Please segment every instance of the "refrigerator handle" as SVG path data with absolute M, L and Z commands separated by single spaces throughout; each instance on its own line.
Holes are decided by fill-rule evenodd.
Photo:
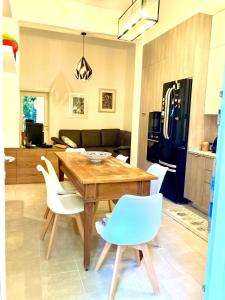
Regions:
M 185 143 L 186 140 L 187 142 L 187 116 L 185 116 L 184 120 L 183 135 L 183 142 Z

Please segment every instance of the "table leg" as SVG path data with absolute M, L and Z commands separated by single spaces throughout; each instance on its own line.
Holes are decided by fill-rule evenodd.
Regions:
M 61 169 L 61 164 L 60 160 L 58 160 L 58 164 L 59 176 L 59 181 L 64 181 L 64 173 Z
M 143 254 L 141 250 L 139 250 L 139 254 L 140 262 L 142 260 L 143 256 Z
M 92 236 L 92 231 L 93 223 L 95 208 L 95 204 L 94 202 L 90 202 L 88 203 L 84 203 L 84 267 L 86 271 L 89 269 L 90 261 L 91 248 Z

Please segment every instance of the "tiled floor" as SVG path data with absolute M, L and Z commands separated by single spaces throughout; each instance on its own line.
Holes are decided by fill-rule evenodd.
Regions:
M 113 248 L 99 272 L 94 272 L 93 268 L 105 242 L 94 233 L 91 267 L 88 272 L 84 271 L 82 263 L 82 243 L 80 237 L 75 233 L 72 221 L 68 218 L 62 218 L 59 224 L 50 259 L 46 261 L 45 256 L 48 238 L 43 242 L 39 240 L 40 231 L 43 224 L 43 214 L 45 210 L 45 188 L 44 184 L 28 185 L 14 185 L 6 186 L 6 236 L 7 300 L 37 300 L 41 299 L 62 300 L 85 300 L 90 299 L 103 300 L 107 299 L 112 273 L 115 252 Z M 139 300 L 151 299 L 164 300 L 202 300 L 202 285 L 204 281 L 204 274 L 207 251 L 207 243 L 163 213 L 163 223 L 159 233 L 160 248 L 149 246 L 160 285 L 161 291 L 160 295 L 154 295 L 143 265 L 137 268 L 132 250 L 124 254 L 115 300 L 128 300 L 132 299 Z M 96 218 L 101 218 L 107 210 L 107 203 L 102 203 L 97 214 Z

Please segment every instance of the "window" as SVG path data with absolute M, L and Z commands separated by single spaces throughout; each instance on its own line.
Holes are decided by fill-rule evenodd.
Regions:
M 32 120 L 36 123 L 42 123 L 44 126 L 44 142 L 48 142 L 49 138 L 48 121 L 48 93 L 35 92 L 27 91 L 21 91 L 21 122 L 20 129 L 21 127 L 21 132 L 25 132 L 26 122 L 26 120 Z M 21 138 L 23 141 L 23 135 L 22 133 Z

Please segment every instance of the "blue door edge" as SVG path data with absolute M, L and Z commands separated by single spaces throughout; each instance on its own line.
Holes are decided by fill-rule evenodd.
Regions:
M 223 95 L 221 106 L 221 116 L 219 129 L 218 134 L 216 161 L 215 181 L 215 185 L 212 216 L 208 247 L 208 253 L 206 271 L 206 278 L 204 290 L 205 290 L 204 296 L 204 300 L 225 300 L 225 91 L 225 76 L 224 74 Z

